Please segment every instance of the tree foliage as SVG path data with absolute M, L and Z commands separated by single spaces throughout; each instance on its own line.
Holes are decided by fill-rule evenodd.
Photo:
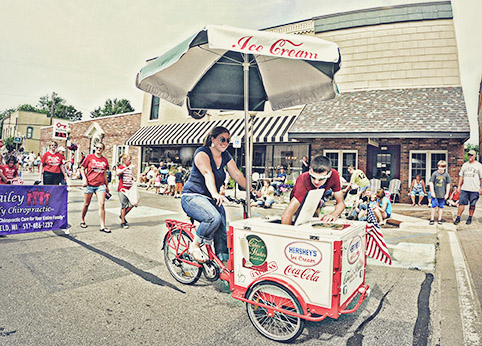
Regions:
M 29 104 L 24 104 L 17 107 L 8 109 L 0 113 L 0 120 L 7 116 L 16 111 L 24 111 L 40 113 L 46 114 L 50 116 L 53 109 L 53 117 L 55 118 L 68 119 L 72 121 L 81 120 L 82 118 L 82 112 L 78 111 L 74 106 L 68 105 L 64 99 L 60 97 L 54 92 L 50 95 L 40 97 L 37 107 Z
M 47 95 L 40 98 L 38 105 L 42 113 L 51 114 L 53 109 L 53 118 L 68 119 L 72 121 L 81 120 L 82 118 L 82 113 L 70 105 L 67 105 L 65 100 L 59 96 L 54 92 L 51 96 Z
M 100 117 L 117 114 L 121 114 L 130 112 L 134 112 L 135 110 L 131 105 L 129 100 L 125 99 L 121 99 L 119 100 L 115 99 L 111 100 L 112 99 L 108 99 L 105 103 L 103 108 L 99 107 L 95 109 L 95 110 L 91 112 L 91 117 L 94 118 Z
M 14 137 L 8 137 L 3 140 L 3 143 L 9 153 L 16 149 L 16 144 L 14 142 Z

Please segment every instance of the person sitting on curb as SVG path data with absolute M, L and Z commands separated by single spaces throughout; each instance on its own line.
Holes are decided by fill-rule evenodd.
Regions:
M 392 213 L 392 207 L 391 203 L 389 199 L 386 195 L 384 189 L 381 188 L 376 191 L 377 203 L 374 208 L 372 208 L 374 213 L 377 220 L 380 225 L 386 224 L 386 220 L 389 219 Z
M 369 188 L 364 191 L 360 197 L 356 202 L 352 212 L 347 218 L 349 220 L 356 220 L 365 221 L 367 217 L 364 220 L 360 220 L 363 215 L 359 216 L 364 210 L 366 215 L 366 210 L 368 206 L 370 199 L 370 197 L 372 193 L 370 189 Z
M 446 202 L 449 206 L 454 207 L 458 207 L 459 203 L 460 193 L 458 190 L 458 187 L 455 183 L 452 188 L 452 192 L 450 193 L 449 197 Z
M 411 198 L 412 202 L 412 206 L 416 205 L 415 197 L 418 196 L 418 206 L 422 206 L 422 201 L 425 195 L 427 195 L 425 183 L 423 179 L 421 179 L 421 176 L 417 174 L 413 180 L 412 181 L 409 191 L 409 195 Z

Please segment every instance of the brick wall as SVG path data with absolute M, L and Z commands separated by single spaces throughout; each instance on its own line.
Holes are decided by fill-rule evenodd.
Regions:
M 389 139 L 379 139 L 379 146 L 400 145 L 400 169 L 401 191 L 401 202 L 405 203 L 409 203 L 408 190 L 410 186 L 410 151 L 414 150 L 427 152 L 430 151 L 446 150 L 448 154 L 448 172 L 452 179 L 453 183 L 458 184 L 458 174 L 461 167 L 464 162 L 464 148 L 463 141 L 458 139 L 443 139 L 397 138 L 391 138 Z M 331 138 L 329 139 L 314 139 L 312 145 L 311 157 L 323 154 L 324 150 L 358 150 L 358 167 L 367 173 L 368 144 L 368 140 L 363 138 L 358 139 L 346 138 Z

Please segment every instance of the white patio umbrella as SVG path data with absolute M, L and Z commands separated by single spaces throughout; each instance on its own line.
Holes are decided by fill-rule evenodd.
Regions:
M 137 75 L 136 87 L 181 107 L 187 97 L 191 109 L 245 110 L 245 149 L 246 175 L 248 190 L 251 185 L 251 159 L 249 129 L 249 111 L 263 111 L 265 102 L 269 101 L 273 110 L 335 98 L 334 74 L 339 70 L 341 60 L 339 50 L 336 44 L 311 36 L 281 34 L 222 26 L 210 25 L 146 65 Z M 247 190 L 248 218 L 250 215 L 250 194 Z

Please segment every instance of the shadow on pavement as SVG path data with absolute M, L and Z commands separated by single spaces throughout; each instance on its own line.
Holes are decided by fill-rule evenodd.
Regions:
M 83 247 L 104 257 L 121 266 L 125 268 L 134 274 L 151 283 L 156 285 L 168 287 L 177 291 L 185 294 L 186 292 L 150 273 L 145 271 L 138 268 L 126 261 L 111 255 L 88 244 L 73 237 L 69 235 L 63 235 L 63 237 L 67 238 L 72 241 Z

